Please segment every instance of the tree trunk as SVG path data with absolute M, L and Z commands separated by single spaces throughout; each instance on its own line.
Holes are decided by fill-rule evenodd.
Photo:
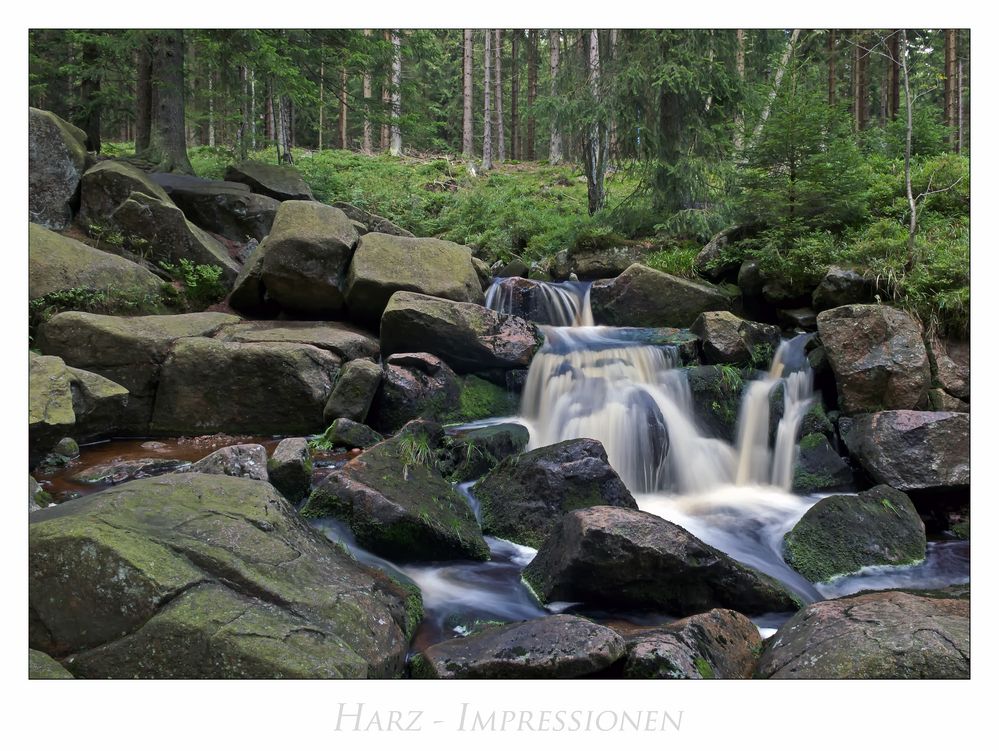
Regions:
M 382 85 L 381 99 L 382 103 L 382 123 L 380 131 L 380 149 L 384 151 L 389 149 L 389 121 L 388 114 L 390 109 L 391 95 L 391 82 L 390 73 L 386 73 L 383 78 Z M 392 41 L 390 32 L 386 30 L 383 33 L 383 39 L 388 42 Z
M 525 156 L 527 160 L 532 161 L 536 159 L 535 142 L 535 134 L 536 120 L 534 111 L 537 94 L 538 72 L 538 31 L 533 29 L 528 31 L 528 112 Z
M 372 94 L 372 79 L 369 67 L 365 67 L 362 79 L 362 94 L 364 101 L 364 113 L 362 143 L 362 150 L 366 155 L 372 152 L 372 132 L 370 117 L 370 101 Z M 371 33 L 371 29 L 364 29 L 364 37 L 370 37 Z
M 348 148 L 348 107 L 347 103 L 348 91 L 348 80 L 346 67 L 341 67 L 341 73 L 339 125 L 340 147 L 343 151 Z
M 610 112 L 609 116 L 607 142 L 606 149 L 606 160 L 609 165 L 614 162 L 617 151 L 617 131 L 616 118 L 614 114 Z M 617 53 L 618 29 L 611 29 L 608 33 L 608 64 L 614 66 Z M 613 66 L 610 70 L 617 70 Z M 710 96 L 708 106 L 710 107 Z
M 888 58 L 887 62 L 888 72 L 888 93 L 887 102 L 888 118 L 892 120 L 896 119 L 899 113 L 899 74 L 900 70 L 899 57 L 899 30 L 893 30 L 890 34 L 888 40 Z
M 279 163 L 292 164 L 293 160 L 292 148 L 293 142 L 292 132 L 294 127 L 293 123 L 292 104 L 290 98 L 282 95 L 278 99 L 276 110 L 276 119 L 277 153 Z
M 397 157 L 402 155 L 401 116 L 401 79 L 402 71 L 400 31 L 397 29 L 392 31 L 391 39 L 393 48 L 392 69 L 392 83 L 391 92 L 392 114 L 390 151 L 391 156 Z
M 855 131 L 860 132 L 866 127 L 868 106 L 867 66 L 869 55 L 866 46 L 866 35 L 858 29 L 854 37 L 852 83 L 852 98 L 854 127 Z
M 207 81 L 209 112 L 208 113 L 208 145 L 213 148 L 216 144 L 215 111 L 215 105 L 213 73 L 212 67 L 209 63 Z
M 828 102 L 830 106 L 834 106 L 836 102 L 837 76 L 837 66 L 836 43 L 837 39 L 836 30 L 828 29 L 827 50 L 827 84 Z
M 492 91 L 491 71 L 492 65 L 492 35 L 489 29 L 485 29 L 484 60 L 484 107 L 483 152 L 482 169 L 487 170 L 492 169 L 492 122 L 493 118 L 491 101 Z
M 495 122 L 494 126 L 497 142 L 497 164 L 505 161 L 506 153 L 504 133 L 504 124 L 502 104 L 502 29 L 494 29 L 494 87 L 495 91 L 494 112 Z
M 761 118 L 754 131 L 752 141 L 750 145 L 758 139 L 769 117 L 772 106 L 779 90 L 798 38 L 800 34 L 800 29 L 794 29 L 786 45 L 785 50 L 778 68 L 775 73 L 773 85 L 772 89 L 769 93 L 767 103 L 761 115 Z
M 944 108 L 945 122 L 948 129 L 948 142 L 953 149 L 957 150 L 957 29 L 946 29 L 944 33 L 945 37 L 944 51 L 945 55 L 945 62 L 944 79 L 945 89 L 944 94 L 945 104 Z
M 87 150 L 99 153 L 101 149 L 101 109 L 99 102 L 101 87 L 101 75 L 96 69 L 100 62 L 100 55 L 95 43 L 85 43 L 82 49 L 82 60 L 86 72 L 81 80 L 80 93 L 83 104 L 83 111 L 77 119 L 77 125 L 85 131 L 87 136 L 86 144 Z
M 906 269 L 911 270 L 915 265 L 915 238 L 917 226 L 917 209 L 912 187 L 911 165 L 913 118 L 913 99 L 911 91 L 908 68 L 908 47 L 906 31 L 901 29 L 901 41 L 902 49 L 901 58 L 901 64 L 906 106 L 906 140 L 904 154 L 904 177 L 906 192 L 906 196 L 909 208 L 909 229 L 907 243 L 907 262 Z
M 604 126 L 599 116 L 593 116 L 588 135 L 586 151 L 586 166 L 588 201 L 588 211 L 591 216 L 604 207 L 605 197 L 604 180 L 606 168 L 606 147 L 604 141 Z M 600 54 L 599 36 L 597 28 L 589 31 L 588 83 L 595 113 L 600 111 Z
M 473 88 L 474 47 L 473 29 L 464 29 L 463 36 L 463 119 L 462 142 L 462 156 L 470 160 L 474 154 Z
M 184 96 L 184 43 L 182 30 L 169 30 L 155 33 L 152 55 L 151 76 L 153 88 L 153 103 L 149 146 L 141 156 L 156 165 L 156 171 L 194 174 L 186 150 Z
M 736 29 L 736 70 L 740 88 L 745 86 L 745 29 Z M 733 143 L 736 152 L 741 152 L 744 144 L 744 130 L 745 124 L 742 103 L 742 98 L 743 94 L 740 91 L 740 102 L 737 109 L 734 132 Z
M 512 159 L 517 160 L 521 158 L 520 131 L 518 124 L 519 112 L 519 46 L 521 30 L 514 29 L 511 40 L 511 96 L 510 119 L 511 123 L 510 132 L 510 151 Z
M 141 33 L 137 51 L 136 117 L 135 128 L 135 150 L 137 154 L 142 153 L 149 148 L 152 116 L 152 102 L 151 53 L 150 46 L 152 42 L 149 33 Z
M 555 29 L 549 29 L 549 49 L 550 85 L 550 95 L 553 100 L 557 97 L 557 83 L 560 61 L 559 31 Z M 552 165 L 561 163 L 563 157 L 561 133 L 556 119 L 552 118 L 550 135 L 549 154 L 549 161 Z
M 241 95 L 240 99 L 241 121 L 237 131 L 236 139 L 237 155 L 240 160 L 245 160 L 247 156 L 247 147 L 252 117 L 252 112 L 250 108 L 249 87 L 249 79 L 248 68 L 242 64 L 239 68 L 240 91 Z
M 267 93 L 265 103 L 265 139 L 271 143 L 276 140 L 276 133 L 275 112 L 273 92 L 273 87 L 271 83 L 267 84 Z
M 961 154 L 963 149 L 964 135 L 964 113 L 963 90 L 963 59 L 958 59 L 958 130 L 957 153 Z
M 322 151 L 323 147 L 323 137 L 325 125 L 324 117 L 325 113 L 324 111 L 325 71 L 325 66 L 323 61 L 320 65 L 319 106 L 318 111 L 318 151 Z
M 255 73 L 253 69 L 249 70 L 250 87 L 250 117 L 249 121 L 250 133 L 250 148 L 255 151 L 257 147 L 256 134 L 257 111 L 256 110 L 256 84 Z

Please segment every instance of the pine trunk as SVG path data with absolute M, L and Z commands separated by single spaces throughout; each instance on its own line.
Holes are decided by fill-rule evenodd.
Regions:
M 511 124 L 510 131 L 510 153 L 512 159 L 517 160 L 521 158 L 520 131 L 518 126 L 519 108 L 519 42 L 522 31 L 514 29 L 511 41 L 511 96 L 510 119 Z
M 135 150 L 137 154 L 145 151 L 149 148 L 152 116 L 152 90 L 151 67 L 152 63 L 150 46 L 152 42 L 150 35 L 144 33 L 141 37 L 137 51 L 136 117 L 135 122 Z
M 463 34 L 464 38 L 463 57 L 463 119 L 462 142 L 462 154 L 467 160 L 474 156 L 473 92 L 474 42 L 472 29 L 465 29 Z
M 348 107 L 347 103 L 348 89 L 348 84 L 347 71 L 345 67 L 341 69 L 340 84 L 340 102 L 339 125 L 340 148 L 344 150 L 348 149 Z
M 390 154 L 397 157 L 402 155 L 401 116 L 401 40 L 399 30 L 393 30 L 391 36 L 393 50 L 392 65 L 392 78 L 391 93 L 392 115 L 391 131 Z
M 504 133 L 504 124 L 502 102 L 502 29 L 494 29 L 494 74 L 493 78 L 494 88 L 494 113 L 495 121 L 494 126 L 497 142 L 497 164 L 505 161 L 506 153 Z
M 559 31 L 552 29 L 549 33 L 549 53 L 550 79 L 550 95 L 553 100 L 557 97 L 557 81 L 559 72 L 560 58 Z M 563 157 L 562 146 L 562 139 L 557 120 L 553 118 L 551 124 L 549 151 L 549 161 L 552 165 L 561 163 Z
M 606 147 L 604 141 L 604 126 L 598 117 L 594 117 L 589 129 L 586 147 L 586 168 L 588 195 L 588 211 L 591 216 L 604 207 L 605 198 L 604 181 L 606 167 Z M 588 82 L 594 111 L 599 111 L 600 93 L 600 51 L 598 29 L 591 29 L 589 33 L 588 60 Z
M 168 30 L 155 33 L 152 54 L 151 77 L 153 88 L 153 102 L 149 146 L 141 156 L 156 165 L 157 171 L 194 174 L 186 150 L 184 96 L 184 43 L 182 30 Z
M 372 128 L 370 118 L 370 101 L 372 94 L 372 77 L 369 69 L 365 68 L 362 79 L 362 94 L 364 101 L 364 113 L 362 143 L 362 151 L 366 154 L 372 153 Z M 364 29 L 364 37 L 370 37 L 371 33 L 371 29 Z
M 945 122 L 948 129 L 948 142 L 956 152 L 957 149 L 957 29 L 946 29 L 944 50 L 945 54 L 945 69 L 944 73 L 945 83 Z
M 837 35 L 834 29 L 828 30 L 827 49 L 827 76 L 828 102 L 830 106 L 834 106 L 836 102 L 837 76 L 836 44 L 837 40 Z
M 483 152 L 482 170 L 492 169 L 492 122 L 493 118 L 491 101 L 492 91 L 491 71 L 492 65 L 492 34 L 487 28 L 485 32 L 484 55 L 484 105 Z
M 888 85 L 887 108 L 888 119 L 895 120 L 899 113 L 899 98 L 900 90 L 899 73 L 900 69 L 899 58 L 899 30 L 893 30 L 888 39 L 888 59 L 887 63 L 888 73 Z
M 533 29 L 528 31 L 528 112 L 525 156 L 527 160 L 532 161 L 536 159 L 535 142 L 535 134 L 536 120 L 534 111 L 537 94 L 538 72 L 538 31 Z

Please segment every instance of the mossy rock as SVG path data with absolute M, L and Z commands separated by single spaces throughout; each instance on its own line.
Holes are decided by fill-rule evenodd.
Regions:
M 86 136 L 82 131 L 51 112 L 29 107 L 29 165 L 28 180 L 29 222 L 35 222 L 52 229 L 62 229 L 69 225 L 72 219 L 73 205 L 87 161 L 87 154 L 85 144 Z
M 701 426 L 711 435 L 731 442 L 735 440 L 737 424 L 745 383 L 742 371 L 728 365 L 688 367 L 684 369 L 691 392 L 694 414 Z
M 33 649 L 29 649 L 29 657 L 28 676 L 29 680 L 74 679 L 73 675 L 57 661 L 45 653 Z
M 83 176 L 81 182 L 81 197 L 80 222 L 84 225 L 106 225 L 114 211 L 135 192 L 173 206 L 173 203 L 165 191 L 150 178 L 146 173 L 127 163 L 113 160 L 104 160 L 89 169 Z
M 446 478 L 454 482 L 463 482 L 480 477 L 498 465 L 502 460 L 521 453 L 526 447 L 531 437 L 527 428 L 517 423 L 507 423 L 482 427 L 452 430 L 444 439 L 441 455 L 442 470 Z
M 846 461 L 834 450 L 827 437 L 821 433 L 809 433 L 800 440 L 798 446 L 799 450 L 793 476 L 793 492 L 807 494 L 825 491 L 842 491 L 852 489 L 853 479 L 853 472 Z
M 925 557 L 926 541 L 924 525 L 908 496 L 888 486 L 882 485 L 854 496 L 838 495 L 827 497 L 813 506 L 784 538 L 784 557 L 788 564 L 810 581 L 820 582 L 873 565 L 901 565 L 919 562 Z

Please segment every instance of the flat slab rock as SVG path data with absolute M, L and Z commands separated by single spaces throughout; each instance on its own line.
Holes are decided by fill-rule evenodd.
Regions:
M 348 323 L 328 321 L 246 321 L 223 327 L 214 337 L 226 341 L 244 343 L 267 342 L 284 342 L 308 344 L 327 351 L 346 361 L 368 357 L 377 357 L 379 353 L 378 339 Z
M 625 641 L 613 630 L 579 617 L 568 615 L 555 615 L 536 620 L 494 627 L 468 637 L 449 640 L 429 647 L 413 660 L 411 670 L 414 677 L 484 679 L 575 678 L 597 672 L 610 666 L 625 653 Z

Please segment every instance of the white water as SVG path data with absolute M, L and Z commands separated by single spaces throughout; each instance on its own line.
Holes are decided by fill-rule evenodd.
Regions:
M 514 277 L 494 279 L 486 293 L 486 307 L 504 313 L 527 317 L 528 309 L 534 311 L 539 322 L 556 326 L 593 326 L 593 317 L 589 299 L 590 285 L 576 282 L 544 283 Z

